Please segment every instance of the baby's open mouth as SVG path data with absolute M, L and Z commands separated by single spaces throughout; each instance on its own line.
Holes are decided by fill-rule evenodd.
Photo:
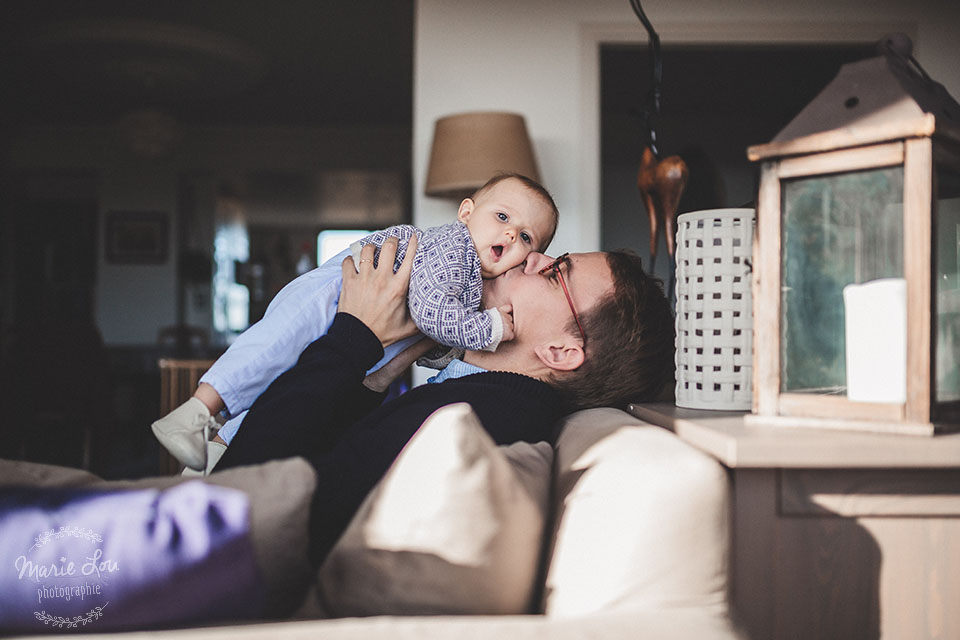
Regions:
M 503 247 L 499 245 L 492 246 L 492 250 L 494 254 L 497 258 L 501 257 L 503 251 Z

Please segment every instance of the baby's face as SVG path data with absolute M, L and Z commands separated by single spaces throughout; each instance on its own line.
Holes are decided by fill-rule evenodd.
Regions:
M 467 226 L 480 259 L 482 277 L 493 278 L 522 263 L 530 252 L 542 250 L 542 245 L 551 236 L 554 226 L 554 218 L 551 208 L 538 194 L 516 179 L 509 178 L 499 182 L 478 196 L 476 200 L 466 199 L 461 203 L 458 219 Z

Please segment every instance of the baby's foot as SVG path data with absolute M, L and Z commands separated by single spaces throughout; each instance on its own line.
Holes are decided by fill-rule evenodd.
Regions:
M 206 468 L 202 471 L 198 471 L 187 467 L 181 473 L 182 476 L 195 477 L 204 477 L 210 475 L 214 468 L 228 447 L 220 442 L 213 440 L 206 443 L 207 459 Z
M 181 463 L 194 470 L 205 470 L 207 461 L 207 449 L 206 445 L 211 429 L 216 429 L 217 425 L 207 408 L 199 399 L 193 397 L 163 418 L 153 423 L 151 427 L 159 442 Z
M 460 359 L 464 354 L 463 348 L 450 347 L 443 345 L 437 345 L 416 361 L 417 365 L 424 367 L 442 370 L 455 359 Z

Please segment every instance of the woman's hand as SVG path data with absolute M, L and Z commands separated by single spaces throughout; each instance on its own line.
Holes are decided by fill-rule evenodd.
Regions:
M 351 314 L 365 324 L 377 337 L 384 347 L 397 341 L 415 334 L 418 330 L 409 315 L 406 301 L 413 260 L 417 246 L 417 238 L 414 234 L 410 239 L 404 259 L 396 273 L 392 269 L 396 257 L 398 242 L 396 238 L 388 238 L 381 248 L 377 269 L 373 263 L 375 245 L 369 244 L 362 248 L 359 264 L 355 266 L 352 256 L 346 258 L 342 265 L 343 282 L 337 311 Z

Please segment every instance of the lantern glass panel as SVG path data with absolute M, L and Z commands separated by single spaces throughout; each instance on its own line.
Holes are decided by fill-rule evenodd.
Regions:
M 781 268 L 781 392 L 845 395 L 847 390 L 843 287 L 884 278 L 903 278 L 903 167 L 890 167 L 790 179 L 782 181 Z
M 936 382 L 935 390 L 937 402 L 950 402 L 960 400 L 960 168 L 941 164 L 937 168 L 936 219 L 934 228 L 936 233 L 934 262 L 936 267 L 935 280 L 936 311 L 934 334 L 936 338 L 935 362 Z

